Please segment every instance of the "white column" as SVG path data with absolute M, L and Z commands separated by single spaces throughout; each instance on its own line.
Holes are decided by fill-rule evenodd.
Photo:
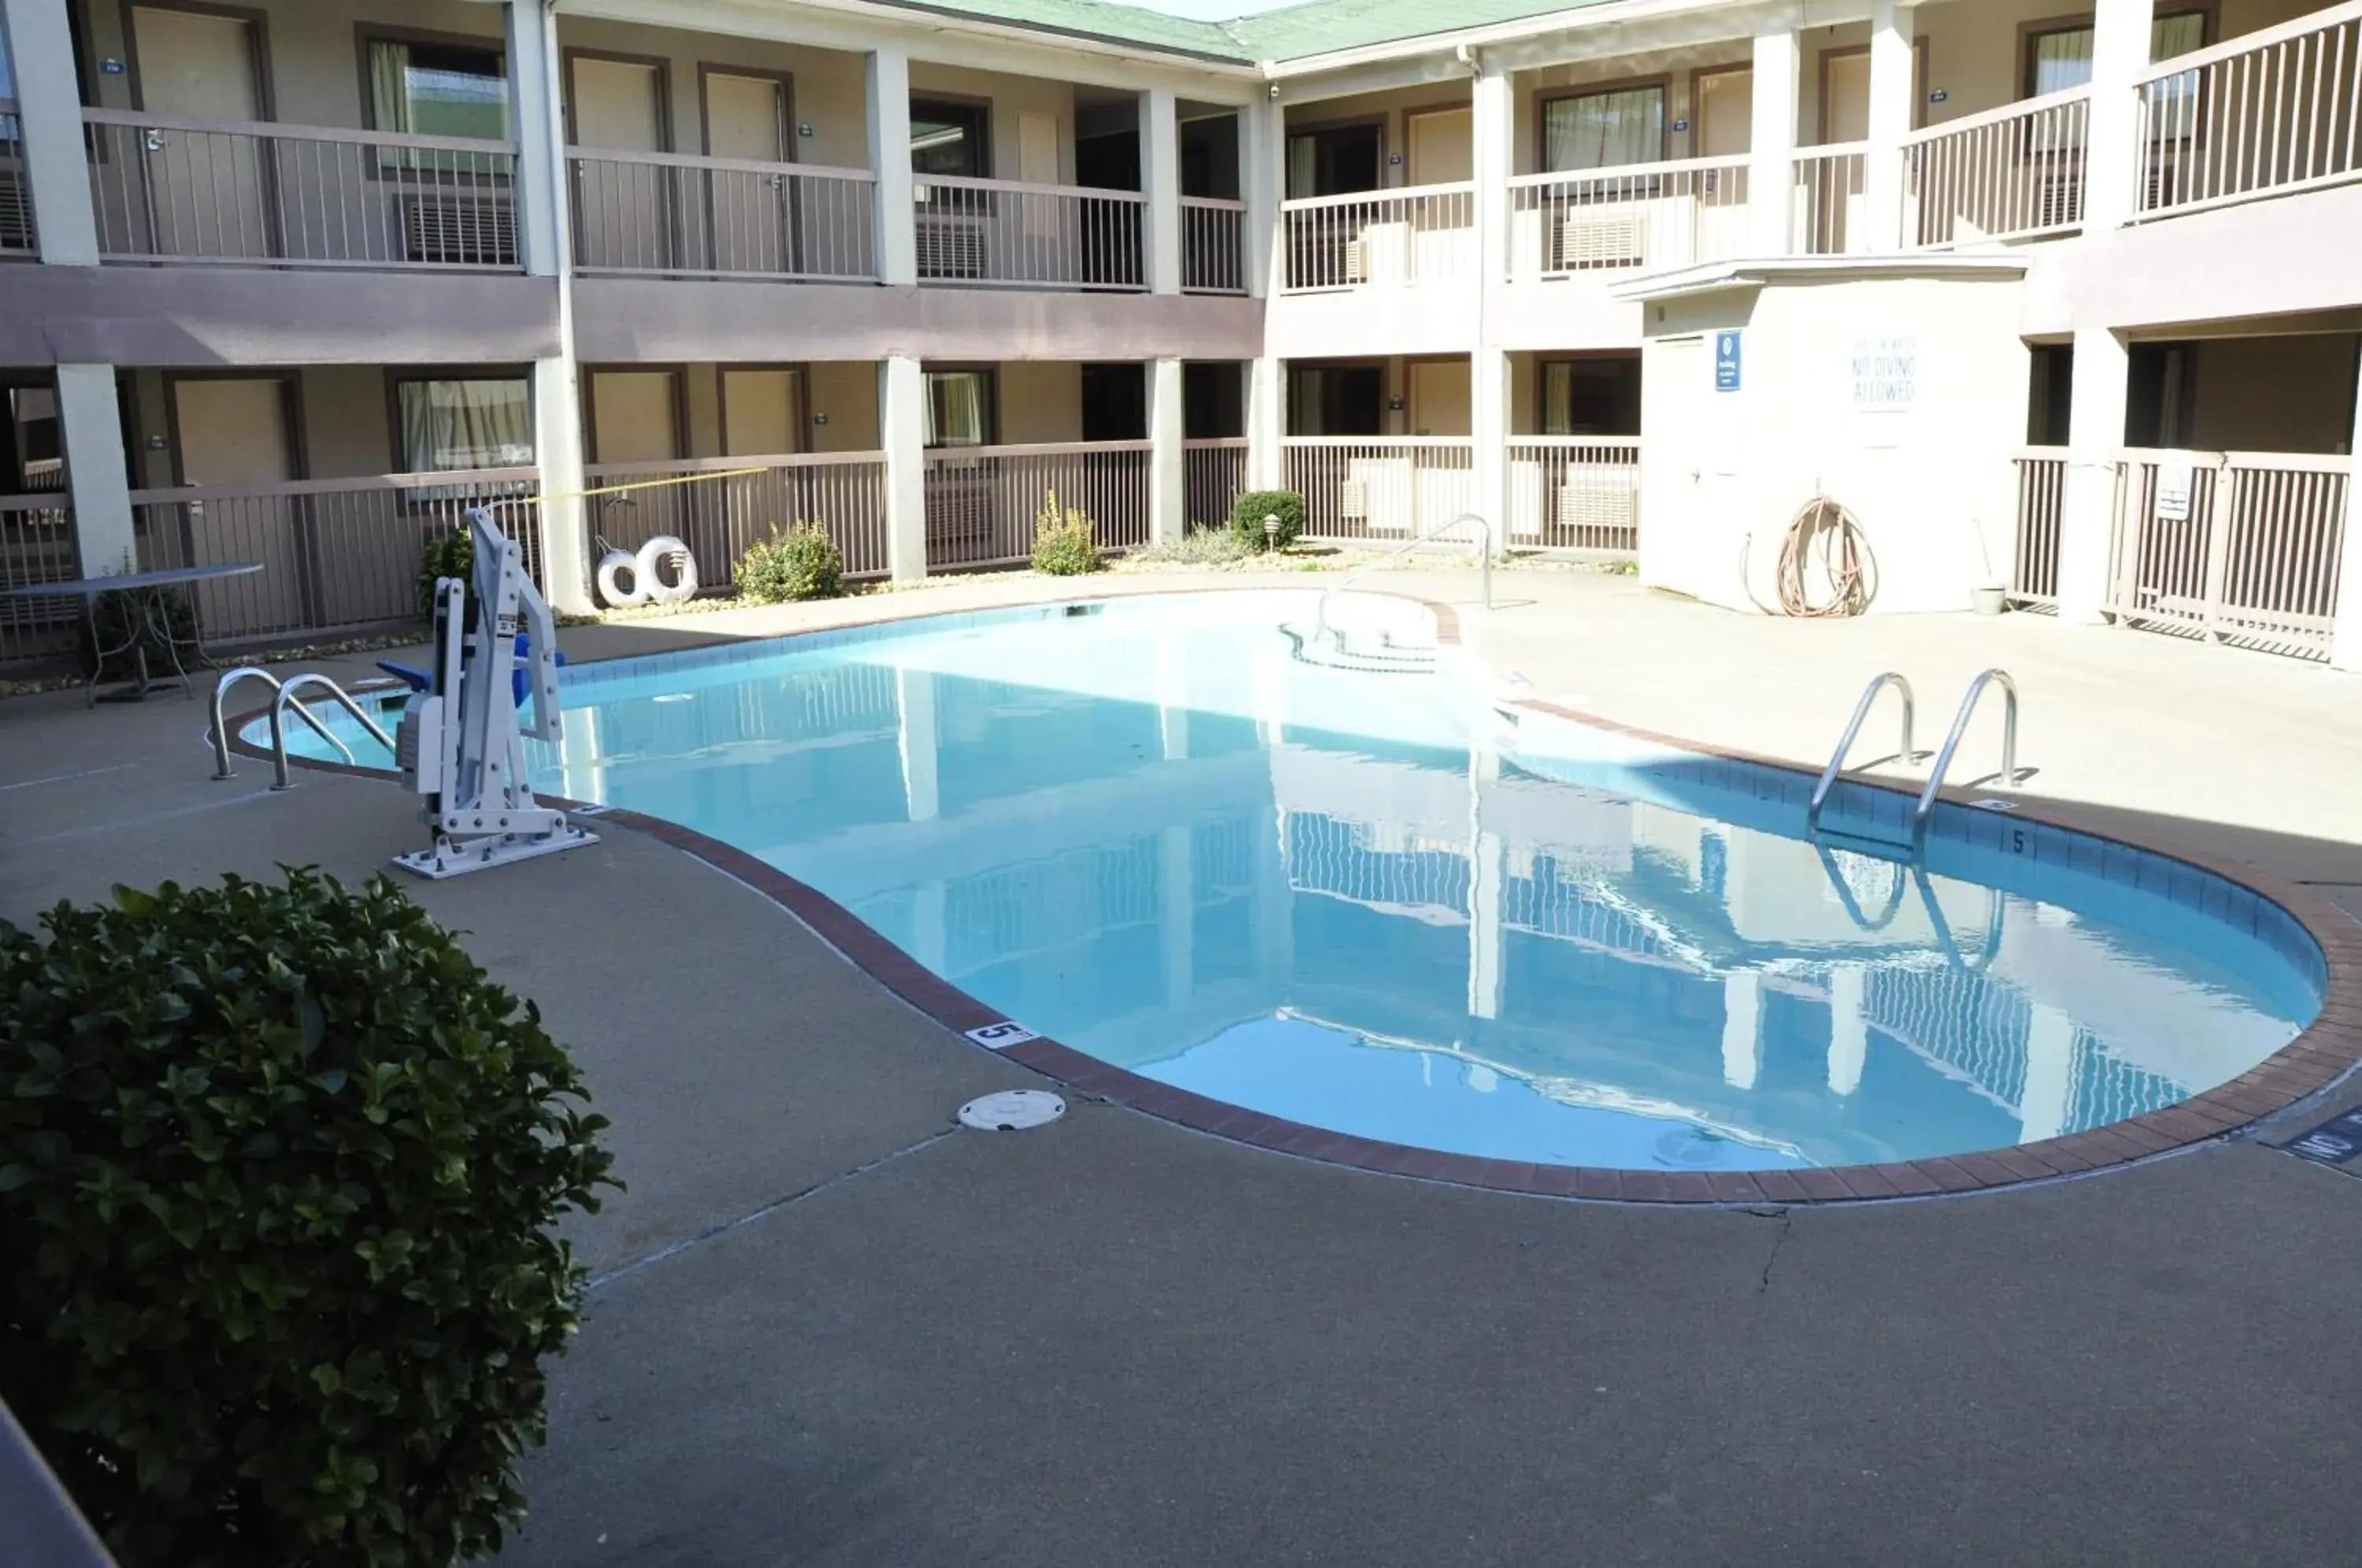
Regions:
M 2335 604 L 2330 662 L 2335 668 L 2362 670 L 2362 547 L 2341 550 L 2339 581 Z M 2362 541 L 2362 385 L 2357 385 L 2356 400 L 2356 426 L 2346 448 L 2353 469 L 2346 490 L 2345 538 Z
M 1752 248 L 1760 257 L 1783 257 L 1790 252 L 1794 204 L 1794 161 L 1799 108 L 1800 49 L 1797 35 L 1792 28 L 1758 34 L 1753 43 L 1751 139 L 1749 167 L 1749 203 Z
M 1725 977 L 1725 1015 L 1722 1043 L 1725 1082 L 1742 1090 L 1754 1088 L 1760 1067 L 1760 976 L 1755 971 L 1732 971 Z
M 877 50 L 866 54 L 867 139 L 870 166 L 876 175 L 875 255 L 882 284 L 912 286 L 918 282 L 910 141 L 909 57 L 901 50 Z
M 1155 685 L 1162 756 L 1168 761 L 1186 760 L 1189 754 L 1188 668 L 1183 646 L 1175 635 L 1159 632 L 1154 644 Z
M 513 0 L 505 6 L 510 80 L 518 152 L 516 216 L 524 262 L 529 275 L 560 278 L 567 272 L 568 225 L 568 186 L 562 113 L 561 55 L 556 38 L 556 14 L 535 0 Z
M 1181 291 L 1183 231 L 1181 215 L 1177 109 L 1172 91 L 1156 87 L 1138 94 L 1141 121 L 1139 139 L 1145 201 L 1145 258 L 1150 293 L 1174 295 Z
M 61 0 L 0 0 L 0 21 L 5 21 L 8 58 L 11 61 L 27 175 L 32 199 L 40 259 L 52 265 L 97 266 L 99 253 L 76 71 L 72 46 L 67 6 Z M 114 467 L 123 467 L 118 445 Z M 85 564 L 85 571 L 105 569 Z
M 2072 1019 L 2052 1007 L 2036 1002 L 2031 1008 L 2025 1040 L 2026 1066 L 2021 1108 L 2021 1141 L 2035 1142 L 2058 1136 L 2065 1131 L 2073 1088 L 2076 1026 Z
M 935 679 L 933 671 L 898 667 L 895 672 L 898 703 L 898 746 L 906 801 L 906 819 L 911 823 L 933 821 L 939 817 L 938 737 Z
M 1149 513 L 1151 538 L 1157 542 L 1176 542 L 1182 538 L 1187 525 L 1187 501 L 1183 362 L 1176 359 L 1158 359 L 1146 365 L 1148 434 L 1151 442 Z
M 1472 355 L 1471 380 L 1472 465 L 1474 478 L 1473 509 L 1484 518 L 1496 543 L 1506 529 L 1507 504 L 1508 366 L 1506 353 L 1497 346 L 1505 321 L 1514 109 L 1510 76 L 1496 56 L 1486 55 L 1473 85 L 1473 155 L 1481 291 L 1478 339 Z
M 560 329 L 566 352 L 534 362 L 532 382 L 535 447 L 542 493 L 546 498 L 536 509 L 541 534 L 546 596 L 556 611 L 581 614 L 593 609 L 590 586 L 592 575 L 585 504 L 578 492 L 585 488 L 579 370 L 570 350 L 570 325 L 561 289 Z
M 1283 438 L 1286 428 L 1286 361 L 1267 356 L 1250 361 L 1246 405 L 1246 430 L 1249 441 L 1248 462 L 1248 489 L 1259 491 L 1281 488 L 1286 484 Z
M 1871 50 L 1871 77 L 1865 183 L 1867 219 L 1870 225 L 1869 249 L 1876 254 L 1893 251 L 1901 248 L 1905 189 L 1904 139 L 1913 129 L 1919 93 L 1915 47 L 1915 12 L 1896 0 L 1873 0 Z
M 1496 833 L 1478 832 L 1472 848 L 1471 922 L 1467 1011 L 1471 1018 L 1492 1020 L 1499 1018 L 1504 994 L 1503 932 L 1506 894 L 1506 856 L 1504 842 Z
M 2074 339 L 2069 458 L 2060 528 L 2058 615 L 2065 623 L 2096 624 L 2108 596 L 2108 574 L 2116 505 L 2116 460 L 2124 442 L 2128 391 L 2129 357 L 2126 344 L 2104 326 L 2079 329 Z
M 1250 105 L 1241 115 L 1242 172 L 1241 190 L 1244 204 L 1245 278 L 1250 294 L 1257 298 L 1276 295 L 1285 281 L 1280 204 L 1285 196 L 1286 160 L 1284 109 L 1278 103 L 1264 101 Z
M 81 572 L 86 576 L 108 576 L 137 569 L 136 543 L 129 498 L 129 484 L 115 368 L 105 364 L 58 364 L 53 370 L 66 476 L 73 509 L 72 519 Z
M 1868 1034 L 1865 1013 L 1866 971 L 1861 965 L 1845 964 L 1834 966 L 1830 972 L 1831 1037 L 1827 1063 L 1827 1085 L 1832 1093 L 1849 1097 L 1859 1089 L 1866 1063 Z
M 889 565 L 895 581 L 912 581 L 926 576 L 924 464 L 925 458 L 926 391 L 921 360 L 908 356 L 890 356 L 879 363 L 878 417 L 886 465 L 885 480 Z
M 1162 931 L 1163 962 L 1166 1007 L 1177 1009 L 1187 1004 L 1194 988 L 1194 888 L 1193 834 L 1187 825 L 1161 829 Z
M 2150 64 L 2155 0 L 2096 0 L 2093 14 L 2092 101 L 2085 162 L 2086 181 L 2082 226 L 2086 235 L 2122 227 L 2134 212 L 2140 158 L 2138 147 L 2138 101 L 2134 83 Z
M 1510 400 L 1508 356 L 1502 348 L 1488 343 L 1480 345 L 1473 354 L 1471 371 L 1472 459 L 1474 480 L 1474 507 L 1491 532 L 1491 544 L 1497 550 L 1506 535 L 1508 504 L 1507 454 Z

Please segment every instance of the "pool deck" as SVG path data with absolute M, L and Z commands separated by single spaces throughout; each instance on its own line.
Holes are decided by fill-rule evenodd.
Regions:
M 554 1369 L 551 1444 L 526 1463 L 535 1516 L 502 1561 L 520 1563 L 1214 1564 L 2350 1562 L 2362 1344 L 2362 1182 L 2269 1146 L 2362 1097 L 2355 1082 L 2248 1136 L 2115 1173 L 1940 1201 L 1752 1211 L 1564 1203 L 1385 1176 L 1245 1148 L 1082 1097 L 1055 1128 L 1016 1135 L 952 1132 L 951 1111 L 975 1093 L 1039 1081 L 907 1008 L 767 899 L 646 833 L 611 826 L 598 848 L 411 890 L 505 983 L 532 997 L 583 1064 L 631 1189 L 576 1232 L 597 1283 L 581 1341 Z M 2025 792 L 2146 837 L 2249 862 L 2362 910 L 2362 679 L 2276 658 L 2017 616 L 1793 624 L 1727 615 L 1596 576 L 1504 572 L 1488 614 L 1467 571 L 1414 569 L 1370 582 L 1460 606 L 1468 647 L 1545 701 L 1645 727 L 1817 765 L 1867 677 L 1898 668 L 1919 688 L 1921 746 L 1936 744 L 1970 675 L 1999 664 L 2023 687 Z M 22 921 L 55 899 L 302 859 L 358 878 L 419 838 L 410 800 L 386 783 L 313 774 L 274 796 L 262 762 L 212 783 L 198 702 L 88 710 L 64 694 L 0 701 L 0 916 Z M 560 639 L 578 659 L 1074 593 L 1071 585 L 998 577 L 855 602 L 577 629 Z M 1088 592 L 1253 586 L 1258 579 L 1170 575 L 1101 580 Z M 1987 726 L 1963 755 L 1981 773 L 1998 756 Z

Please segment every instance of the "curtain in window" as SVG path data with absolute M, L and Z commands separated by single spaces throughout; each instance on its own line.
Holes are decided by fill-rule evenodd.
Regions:
M 1550 436 L 1570 436 L 1575 433 L 1573 427 L 1573 366 L 1563 362 L 1549 362 L 1544 365 L 1544 413 L 1543 434 Z
M 1576 171 L 1654 161 L 1661 156 L 1664 125 L 1664 90 L 1652 86 L 1547 100 L 1543 113 L 1544 162 L 1547 171 Z
M 1297 135 L 1287 139 L 1286 196 L 1289 200 L 1309 198 L 1316 192 L 1319 146 L 1317 138 L 1310 135 Z
M 409 45 L 399 42 L 373 39 L 369 46 L 369 71 L 375 129 L 408 135 L 414 128 L 408 84 Z
M 528 465 L 535 461 L 528 383 L 519 381 L 404 381 L 398 387 L 398 409 L 403 439 L 402 461 L 405 471 L 421 473 Z
M 2089 27 L 2043 33 L 2034 39 L 2029 96 L 2039 96 L 2084 85 L 2092 80 L 2094 32 Z M 2153 18 L 2149 60 L 2161 61 L 2204 48 L 2206 18 L 2202 12 L 2189 12 Z
M 986 444 L 984 378 L 979 372 L 936 372 L 930 375 L 929 424 L 924 444 L 931 447 L 964 447 Z

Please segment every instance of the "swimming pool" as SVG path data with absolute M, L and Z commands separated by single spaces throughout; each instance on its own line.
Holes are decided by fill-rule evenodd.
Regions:
M 567 673 L 567 739 L 535 754 L 536 788 L 672 820 L 742 849 L 826 894 L 929 969 L 1029 1030 L 1144 1077 L 1297 1124 L 1450 1154 L 1535 1164 L 1692 1172 L 1873 1165 L 2036 1142 L 2160 1109 L 2238 1076 L 2290 1042 L 2320 1009 L 2326 974 L 2320 949 L 2279 906 L 2210 872 L 1994 812 L 1945 808 L 1918 868 L 1807 841 L 1800 776 L 1675 750 L 1537 713 L 1496 711 L 1433 645 L 1427 612 L 1405 602 L 1355 595 L 1352 668 L 1305 654 L 1314 595 L 1264 592 L 1163 596 L 956 616 L 578 668 Z M 1845 784 L 1831 802 L 1833 826 L 1897 821 L 1900 796 Z

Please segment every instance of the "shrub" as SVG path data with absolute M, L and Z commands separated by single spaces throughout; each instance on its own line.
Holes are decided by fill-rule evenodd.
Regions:
M 436 582 L 443 578 L 472 579 L 472 529 L 464 522 L 450 532 L 429 538 L 422 550 L 415 583 L 420 615 L 429 619 L 433 617 Z
M 750 602 L 766 604 L 841 596 L 844 591 L 844 563 L 841 550 L 822 527 L 812 524 L 797 524 L 783 533 L 774 525 L 767 539 L 756 542 L 745 553 L 734 570 L 737 593 Z
M 191 666 L 197 624 L 188 591 L 178 588 L 105 591 L 95 596 L 90 613 L 82 623 L 81 636 L 85 662 L 98 662 L 100 679 L 133 679 L 138 675 L 138 654 L 144 649 L 150 677 L 167 674 L 175 665 Z M 179 647 L 168 646 L 168 635 Z M 109 650 L 101 661 L 100 649 Z
M 1305 507 L 1302 496 L 1293 491 L 1249 491 L 1241 495 L 1233 505 L 1229 525 L 1233 536 L 1259 550 L 1274 547 L 1284 549 L 1293 544 L 1303 529 Z M 1264 525 L 1266 517 L 1277 517 L 1278 526 L 1275 540 L 1267 536 Z
M 1180 540 L 1154 544 L 1132 552 L 1129 558 L 1133 562 L 1211 567 L 1223 567 L 1258 559 L 1264 552 L 1260 539 L 1252 546 L 1223 529 L 1208 527 L 1190 529 Z
M 1045 492 L 1043 506 L 1037 514 L 1032 562 L 1034 570 L 1049 575 L 1083 575 L 1100 570 L 1102 563 L 1093 541 L 1094 525 L 1079 509 L 1060 508 L 1054 491 Z
M 593 1210 L 609 1165 L 574 1066 L 527 1004 L 500 988 L 386 878 L 354 892 L 308 868 L 287 868 L 283 886 L 228 878 L 220 888 L 116 889 L 111 906 L 58 906 L 41 919 L 48 936 L 0 925 L 0 1391 L 126 1565 L 447 1564 L 492 1551 L 524 1507 L 513 1463 L 545 1430 L 543 1356 L 561 1349 L 576 1326 L 585 1275 L 549 1228 L 568 1209 Z

